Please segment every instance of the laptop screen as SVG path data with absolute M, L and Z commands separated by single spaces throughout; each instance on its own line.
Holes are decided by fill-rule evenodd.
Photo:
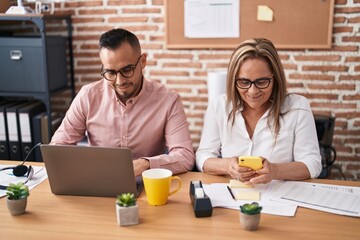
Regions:
M 134 174 L 131 150 L 126 148 L 87 146 L 67 145 L 53 145 L 41 144 L 40 148 L 47 172 L 52 193 L 64 195 L 92 196 L 111 197 L 115 197 L 120 194 L 129 192 L 138 196 L 142 188 L 141 180 L 136 181 Z

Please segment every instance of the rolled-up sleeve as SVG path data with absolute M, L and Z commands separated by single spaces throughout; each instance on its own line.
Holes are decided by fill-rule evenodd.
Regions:
M 300 110 L 298 115 L 297 124 L 295 132 L 294 149 L 294 159 L 295 161 L 304 163 L 307 167 L 310 174 L 311 178 L 317 178 L 321 172 L 322 168 L 321 163 L 321 157 L 318 142 L 315 123 L 313 115 L 309 104 L 307 100 L 303 98 L 300 103 L 300 108 L 305 110 Z

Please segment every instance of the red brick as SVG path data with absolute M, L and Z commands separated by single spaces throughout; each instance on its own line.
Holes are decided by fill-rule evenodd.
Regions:
M 164 0 L 152 0 L 153 5 L 164 5 Z
M 83 10 L 79 10 L 79 15 L 103 15 L 107 14 L 105 15 L 112 14 L 117 14 L 117 10 L 113 9 L 87 9 Z
M 301 74 L 295 73 L 297 74 L 289 74 L 289 78 L 291 79 L 308 80 L 318 80 L 333 81 L 335 80 L 335 76 L 330 75 L 326 74 Z
M 190 85 L 188 86 L 193 85 L 203 85 L 207 83 L 206 81 L 193 79 L 194 80 L 188 79 L 184 79 L 186 80 L 180 79 L 168 79 L 167 82 L 169 84 L 175 84 Z
M 161 13 L 161 9 L 159 8 L 139 8 L 133 9 L 135 8 L 130 8 L 128 9 L 123 9 L 122 12 L 125 13 L 133 13 L 142 14 L 147 13 L 145 14 L 154 13 Z
M 104 18 L 101 18 L 97 17 L 99 18 L 91 17 L 92 18 L 88 17 L 78 18 L 73 17 L 72 20 L 73 24 L 84 23 L 95 23 L 99 22 L 100 23 L 104 22 Z
M 355 80 L 355 81 L 360 80 L 360 75 L 340 75 L 339 78 L 340 81 Z
M 217 59 L 228 59 L 230 60 L 231 53 L 227 54 L 199 54 L 199 59 L 202 60 Z
M 340 27 L 333 27 L 333 33 L 352 33 L 353 31 L 353 27 L 347 26 L 346 27 L 342 26 Z
M 307 85 L 309 89 L 313 89 L 330 90 L 354 90 L 356 89 L 356 85 L 354 84 L 347 84 L 343 83 L 341 84 L 309 84 Z
M 164 36 L 162 35 L 160 36 L 150 36 L 150 40 L 151 42 L 155 41 L 159 41 L 163 42 L 164 40 Z
M 77 62 L 77 66 L 89 66 L 94 65 L 101 66 L 101 63 L 100 58 L 97 60 L 90 60 L 86 61 L 82 60 L 84 61 L 79 61 Z
M 284 69 L 287 70 L 296 70 L 298 68 L 297 64 L 283 64 Z
M 150 75 L 159 76 L 189 76 L 189 73 L 186 71 L 162 71 L 152 70 L 151 72 L 150 70 Z
M 360 71 L 360 65 L 356 66 L 354 68 L 355 71 Z
M 337 16 L 336 18 L 335 16 L 333 22 L 336 23 L 345 23 L 346 22 L 346 18 L 341 16 Z
M 297 83 L 287 82 L 287 87 L 290 88 L 304 88 L 304 84 L 302 83 Z
M 161 54 L 155 53 L 154 56 L 155 59 L 192 59 L 193 57 L 193 55 L 192 54 L 188 54 L 174 53 L 176 54 L 170 53 L 172 54 L 168 53 L 163 53 Z
M 339 109 L 348 109 L 346 110 L 355 109 L 357 108 L 357 104 L 337 103 L 319 102 L 313 102 L 310 104 L 312 108 L 318 108 Z
M 345 62 L 360 62 L 360 57 L 356 56 L 357 57 L 351 56 L 345 58 Z
M 318 71 L 325 72 L 330 71 L 343 72 L 347 72 L 349 68 L 350 67 L 344 66 L 333 66 L 329 65 L 325 66 L 304 65 L 302 68 L 303 71 Z
M 216 68 L 226 69 L 228 65 L 228 63 L 207 63 L 205 64 L 206 68 L 206 69 L 210 70 Z
M 146 4 L 146 0 L 120 0 L 122 1 L 116 0 L 109 0 L 108 3 L 109 6 L 113 6 L 128 5 L 132 6 L 133 5 L 142 5 Z
M 356 52 L 358 51 L 358 47 L 357 46 L 353 46 L 348 45 L 344 46 L 333 46 L 331 50 L 333 51 L 348 52 Z M 324 50 L 318 50 L 321 51 L 326 51 Z
M 356 101 L 360 100 L 360 94 L 357 94 L 353 95 L 345 95 L 343 96 L 343 100 L 358 100 Z
M 140 22 L 144 23 L 148 21 L 148 17 L 140 17 L 142 16 L 136 17 L 127 17 L 123 16 L 125 17 L 110 17 L 108 20 L 109 23 L 118 23 L 116 22 L 123 23 L 127 23 L 131 22 L 135 23 Z
M 315 93 L 317 94 L 311 93 L 303 93 L 300 95 L 302 95 L 309 99 L 320 99 L 337 100 L 338 98 L 338 94 L 329 94 Z
M 347 0 L 336 0 L 335 3 L 335 5 L 346 5 L 347 4 Z
M 163 64 L 163 67 L 178 68 L 201 68 L 201 63 L 193 62 L 167 62 Z
M 359 23 L 360 21 L 360 17 L 356 17 L 352 18 L 349 18 L 348 23 Z
M 299 56 L 294 56 L 294 59 L 297 61 L 312 61 L 331 62 L 335 62 L 340 60 L 341 58 L 341 56 L 337 55 L 301 55 Z
M 103 1 L 101 0 L 94 0 L 92 1 L 69 1 L 65 2 L 65 8 L 75 8 L 84 7 L 97 6 L 101 6 L 103 5 Z
M 162 17 L 152 17 L 153 22 L 158 23 L 163 23 L 164 22 L 164 18 Z
M 335 14 L 340 13 L 359 13 L 360 11 L 360 7 L 347 7 L 345 8 L 335 8 Z

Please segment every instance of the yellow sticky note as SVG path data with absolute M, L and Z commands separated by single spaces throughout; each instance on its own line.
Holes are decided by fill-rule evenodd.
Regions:
M 273 21 L 273 10 L 267 6 L 265 5 L 259 5 L 258 7 L 257 16 L 257 20 L 260 21 Z
M 259 201 L 260 199 L 260 192 L 254 191 L 237 191 L 234 195 L 236 200 L 248 200 Z
M 252 186 L 250 185 L 245 184 L 242 182 L 238 180 L 231 179 L 229 183 L 229 187 L 232 188 L 252 188 Z

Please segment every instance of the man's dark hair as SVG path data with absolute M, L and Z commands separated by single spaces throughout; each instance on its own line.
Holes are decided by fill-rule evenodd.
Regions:
M 119 28 L 116 28 L 102 34 L 99 41 L 99 45 L 100 49 L 103 48 L 114 50 L 121 46 L 124 42 L 128 42 L 133 49 L 138 50 L 141 52 L 141 49 L 139 41 L 137 37 L 132 33 L 127 30 Z

